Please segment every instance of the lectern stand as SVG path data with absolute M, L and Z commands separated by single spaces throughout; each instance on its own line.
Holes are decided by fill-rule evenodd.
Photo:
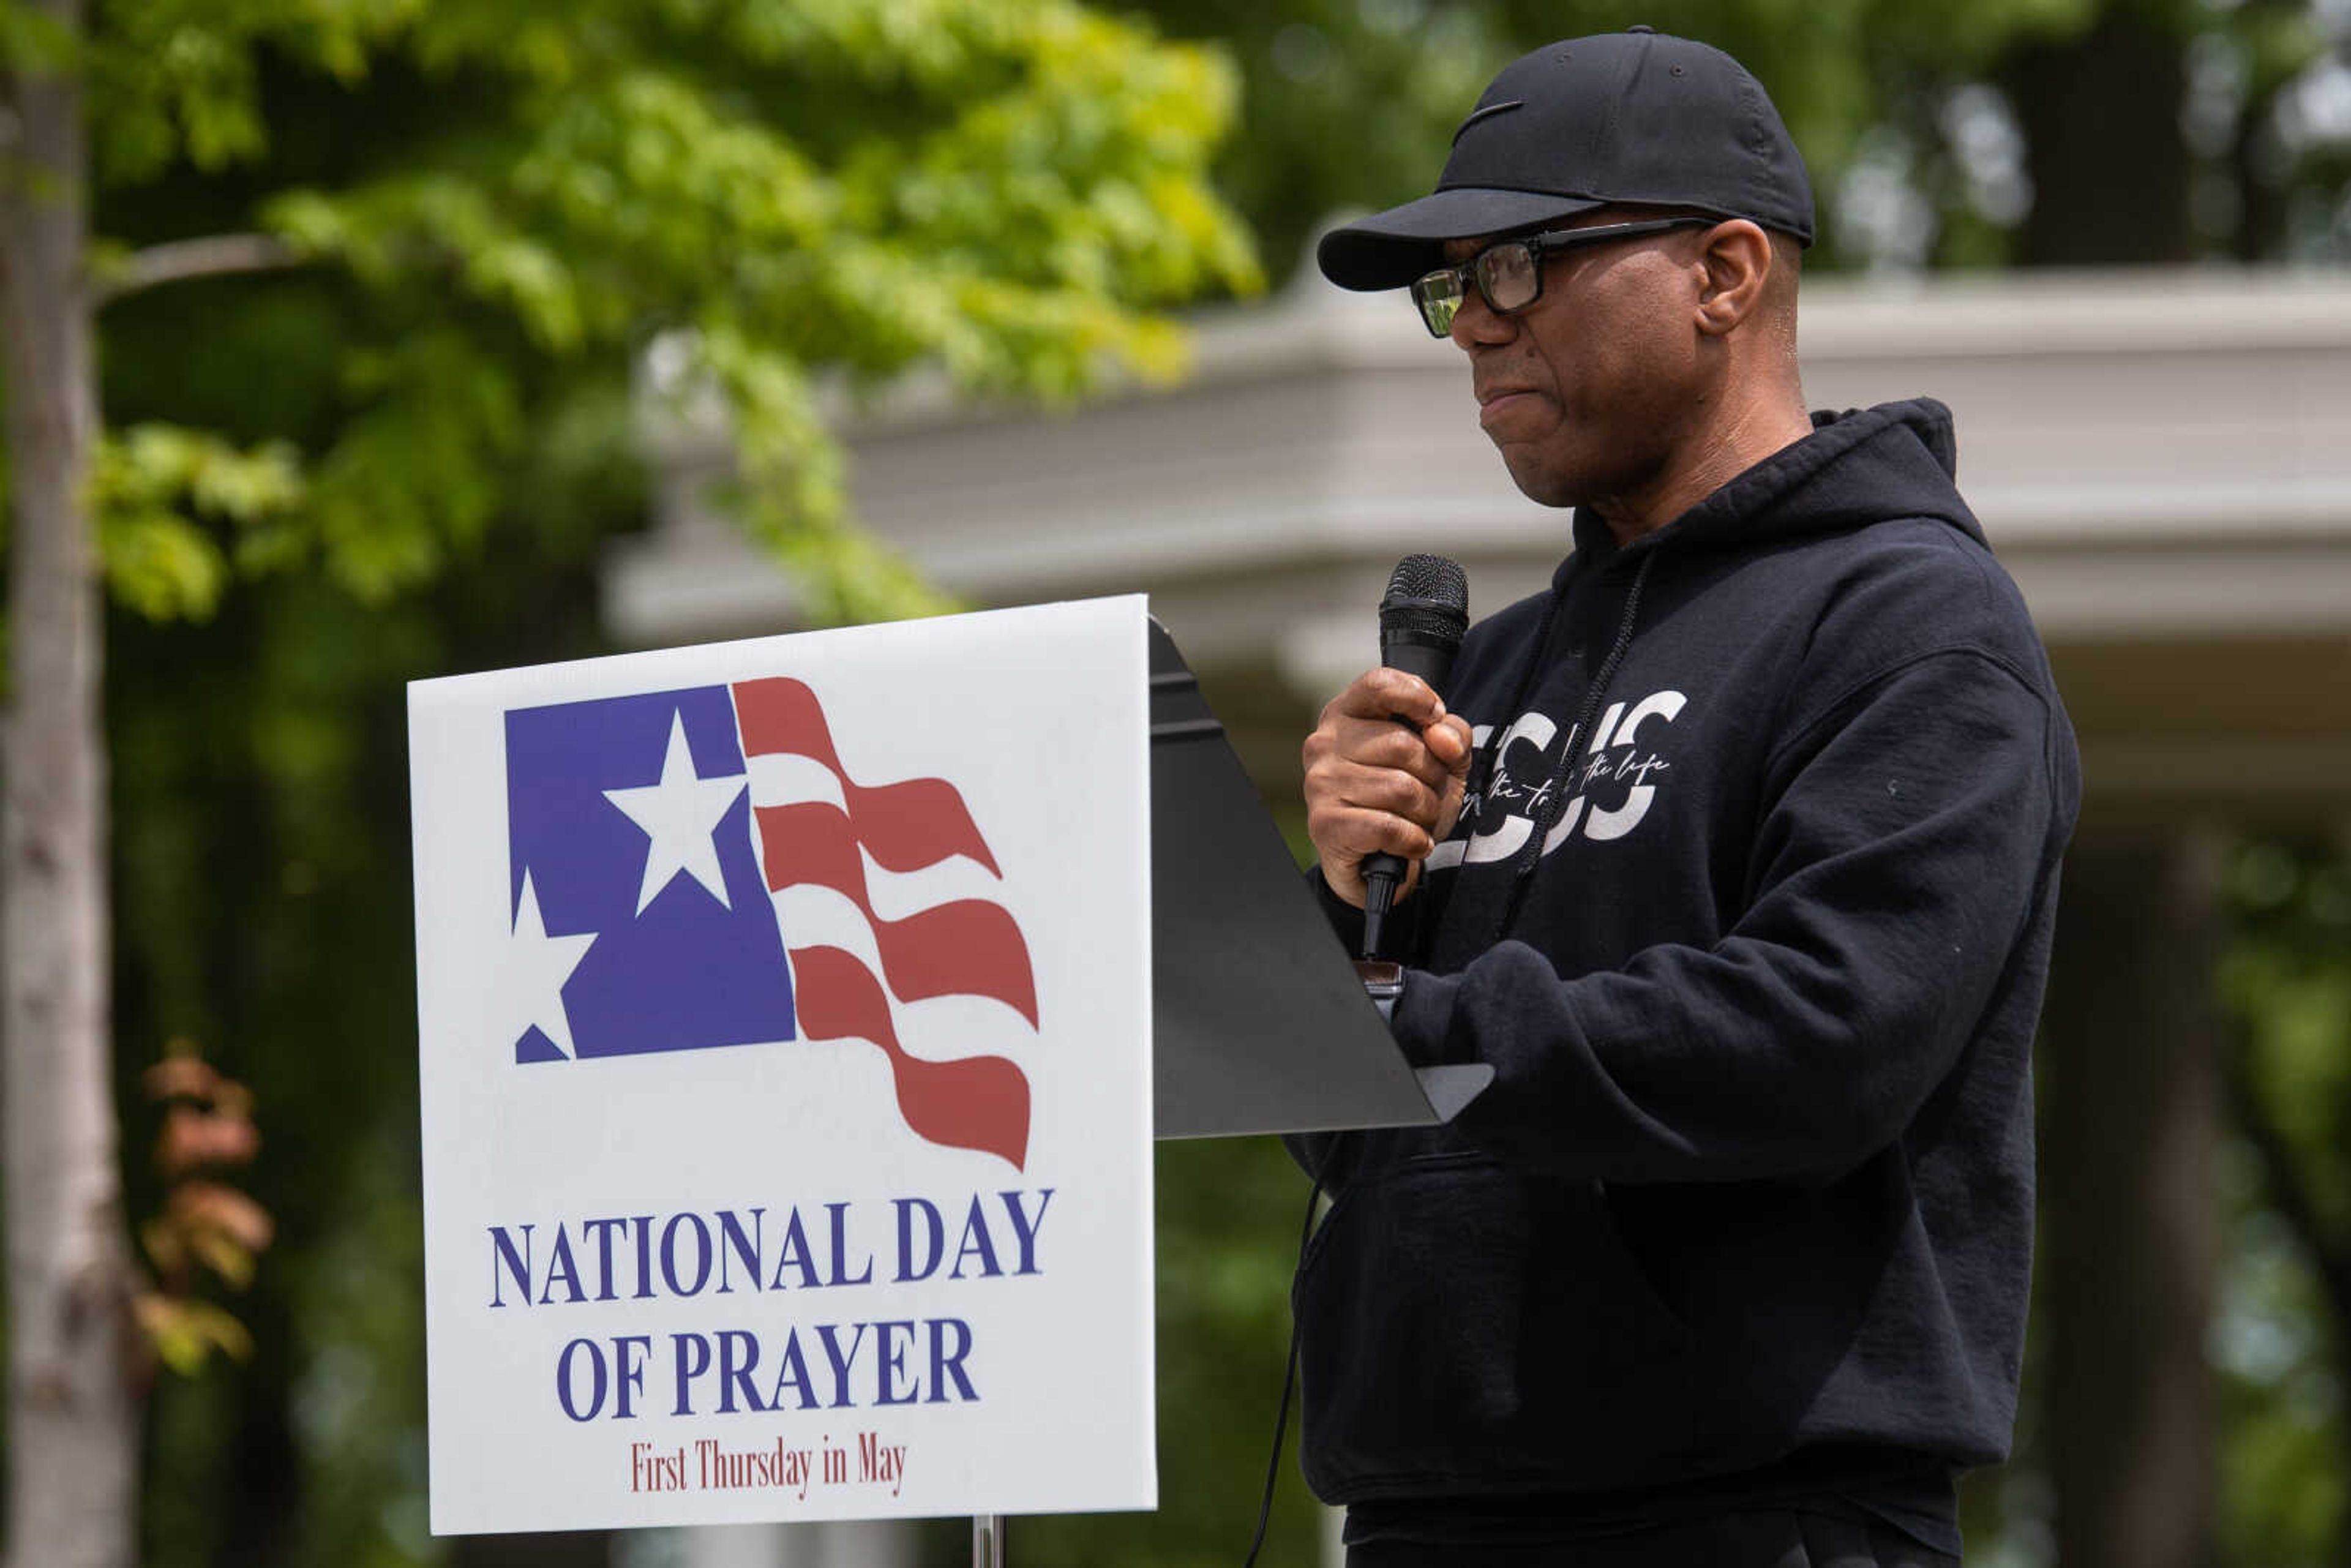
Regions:
M 1155 620 L 1150 625 L 1155 1105 L 1155 1135 L 1161 1139 L 1430 1124 L 1447 1121 L 1492 1078 L 1484 1064 L 1412 1069 L 1395 1043 L 1171 639 Z
M 1482 1064 L 1412 1069 L 1374 1006 L 1173 641 L 1155 620 L 1149 623 L 1155 1132 L 1162 1139 L 1434 1124 L 1447 1121 L 1491 1081 L 1492 1068 Z M 1007 1568 L 1003 1515 L 974 1518 L 973 1568 Z

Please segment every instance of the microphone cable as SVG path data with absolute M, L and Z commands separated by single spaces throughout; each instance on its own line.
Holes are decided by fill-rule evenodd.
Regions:
M 1281 1396 L 1255 1531 L 1242 1567 L 1254 1568 L 1269 1527 L 1270 1510 L 1277 1483 L 1289 1410 L 1293 1396 L 1299 1366 L 1299 1324 L 1293 1304 Z M 1315 1214 L 1322 1193 L 1322 1177 L 1317 1174 L 1310 1191 L 1299 1239 L 1299 1267 L 1302 1267 L 1306 1247 L 1311 1236 Z

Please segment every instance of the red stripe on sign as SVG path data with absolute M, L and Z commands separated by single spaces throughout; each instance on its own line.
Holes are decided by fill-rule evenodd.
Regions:
M 759 807 L 754 812 L 767 883 L 771 892 L 799 884 L 829 887 L 851 900 L 872 926 L 889 990 L 903 1001 L 952 995 L 978 995 L 1003 1001 L 1037 1027 L 1039 1016 L 1031 959 L 1019 926 L 1003 906 L 985 900 L 960 900 L 924 909 L 898 921 L 877 917 L 849 818 L 828 802 L 806 802 L 782 807 Z
M 799 755 L 820 761 L 840 780 L 856 836 L 877 864 L 894 872 L 914 871 L 962 853 L 1000 876 L 997 862 L 956 787 L 940 779 L 924 778 L 869 787 L 852 781 L 840 761 L 824 713 L 813 692 L 804 683 L 784 676 L 737 683 L 733 690 L 745 755 Z
M 1029 1123 L 1029 1087 L 1019 1066 L 1002 1057 L 982 1056 L 935 1061 L 911 1056 L 896 1040 L 890 1004 L 870 970 L 854 956 L 838 947 L 816 946 L 790 950 L 797 1008 L 803 1035 L 810 1040 L 862 1039 L 879 1046 L 890 1061 L 899 1111 L 908 1127 L 929 1143 L 996 1154 L 1022 1169 Z

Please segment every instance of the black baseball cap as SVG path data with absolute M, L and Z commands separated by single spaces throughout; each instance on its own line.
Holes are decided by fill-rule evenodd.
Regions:
M 1458 130 L 1435 193 L 1333 230 L 1317 246 L 1318 264 L 1332 282 L 1353 290 L 1401 287 L 1440 265 L 1444 241 L 1501 233 L 1615 204 L 1675 207 L 1750 220 L 1810 246 L 1814 235 L 1813 200 L 1802 160 L 1761 85 L 1730 56 L 1702 43 L 1638 28 L 1555 43 L 1520 57 L 1499 73 Z

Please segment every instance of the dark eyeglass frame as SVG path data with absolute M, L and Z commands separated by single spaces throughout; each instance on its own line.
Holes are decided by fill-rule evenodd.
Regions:
M 1437 339 L 1448 338 L 1453 319 L 1473 285 L 1489 310 L 1498 315 L 1510 315 L 1528 308 L 1542 297 L 1542 264 L 1547 256 L 1585 246 L 1691 227 L 1712 226 L 1721 219 L 1694 216 L 1679 216 L 1551 231 L 1507 237 L 1486 246 L 1460 264 L 1432 270 L 1413 282 L 1408 289 L 1430 334 Z M 1507 304 L 1497 299 L 1489 276 L 1497 266 L 1496 258 L 1516 248 L 1526 253 L 1525 276 L 1532 280 L 1527 298 Z

